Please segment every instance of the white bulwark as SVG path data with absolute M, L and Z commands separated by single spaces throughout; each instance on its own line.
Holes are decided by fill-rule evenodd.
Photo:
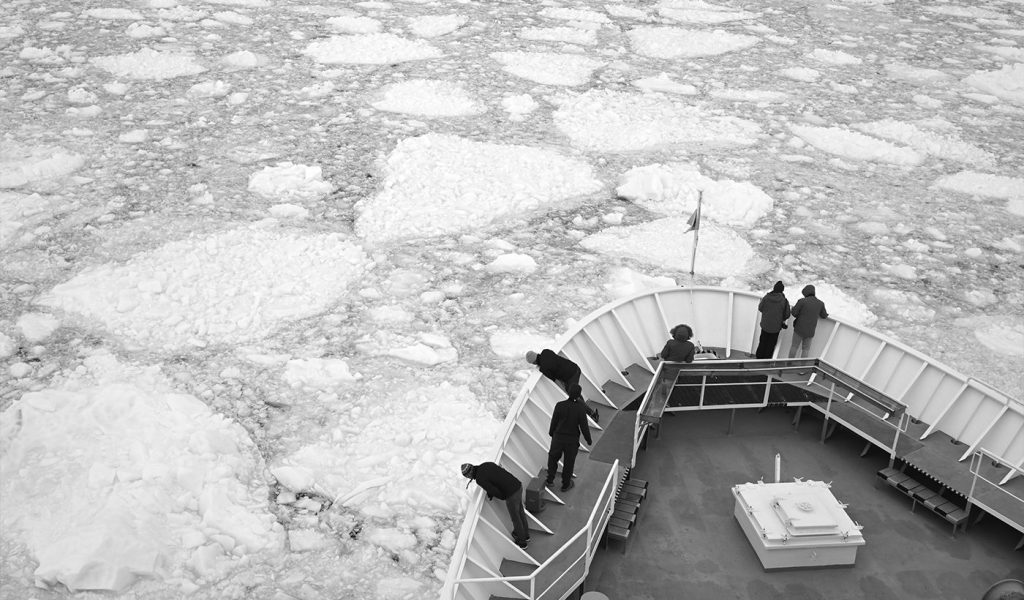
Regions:
M 734 486 L 731 490 L 736 500 L 734 514 L 765 569 L 812 567 L 855 564 L 857 547 L 865 544 L 860 527 L 845 513 L 845 506 L 834 497 L 828 484 L 818 481 L 795 481 L 788 483 L 747 483 Z

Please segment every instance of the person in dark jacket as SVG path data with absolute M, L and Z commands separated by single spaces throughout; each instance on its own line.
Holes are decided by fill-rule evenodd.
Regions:
M 552 485 L 556 476 L 559 458 L 563 461 L 561 491 L 566 492 L 574 486 L 573 475 L 575 460 L 579 450 L 579 441 L 581 433 L 588 445 L 593 445 L 587 418 L 587 409 L 581 396 L 582 390 L 578 384 L 569 389 L 569 399 L 557 403 L 553 411 L 548 433 L 552 438 L 548 456 L 546 484 Z
M 478 465 L 467 463 L 461 464 L 461 472 L 467 478 L 475 481 L 487 493 L 487 499 L 497 498 L 505 501 L 513 527 L 513 539 L 518 546 L 525 549 L 530 538 L 526 514 L 523 501 L 523 487 L 521 482 L 511 473 L 493 462 L 485 462 Z
M 792 342 L 789 352 L 789 358 L 795 358 L 798 348 L 802 359 L 808 356 L 812 338 L 815 334 L 817 324 L 819 318 L 823 319 L 828 317 L 824 302 L 817 298 L 815 294 L 816 290 L 813 285 L 806 285 L 802 291 L 803 298 L 797 301 L 792 310 L 793 322 L 793 333 Z
M 549 349 L 543 349 L 539 354 L 533 351 L 527 351 L 525 357 L 528 363 L 536 365 L 544 376 L 559 384 L 568 393 L 574 386 L 578 386 L 582 373 L 580 367 L 574 362 L 567 358 L 561 356 Z M 587 414 L 593 418 L 595 423 L 599 422 L 599 411 L 595 407 L 592 411 L 587 407 Z
M 789 303 L 784 294 L 784 284 L 780 281 L 776 281 L 772 291 L 764 296 L 759 302 L 758 309 L 761 314 L 761 320 L 760 325 L 761 331 L 758 345 L 754 356 L 759 359 L 767 359 L 772 358 L 778 339 L 780 331 L 788 327 L 785 322 L 790 317 L 791 311 Z
M 670 331 L 671 339 L 670 338 L 658 356 L 664 361 L 692 363 L 694 359 L 695 349 L 694 343 L 689 341 L 693 335 L 693 330 L 689 325 L 681 324 L 675 327 Z

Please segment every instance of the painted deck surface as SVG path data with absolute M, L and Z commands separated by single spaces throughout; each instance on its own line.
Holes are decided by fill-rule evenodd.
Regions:
M 839 428 L 825 444 L 820 443 L 821 416 L 805 410 L 798 431 L 792 428 L 794 409 L 779 408 L 737 410 L 731 436 L 726 434 L 731 410 L 681 413 L 663 420 L 661 438 L 650 440 L 647 451 L 640 454 L 633 476 L 649 482 L 649 493 L 623 555 L 621 546 L 614 542 L 597 553 L 584 589 L 602 591 L 612 600 L 682 599 L 693 600 L 747 599 L 755 600 L 856 599 L 887 600 L 926 599 L 977 600 L 991 584 L 1006 578 L 1024 579 L 1024 552 L 1013 550 L 1020 533 L 989 516 L 952 538 L 950 524 L 927 510 L 912 512 L 910 499 L 883 484 L 875 485 L 876 471 L 887 466 L 887 456 L 874 449 L 861 459 L 862 440 Z M 848 506 L 848 514 L 864 528 L 865 545 L 859 549 L 855 566 L 765 572 L 733 516 L 732 484 L 774 479 L 774 454 L 781 453 L 783 481 L 795 477 L 831 481 L 833 494 Z

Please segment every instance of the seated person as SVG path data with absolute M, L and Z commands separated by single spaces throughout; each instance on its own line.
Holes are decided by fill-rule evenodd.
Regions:
M 694 344 L 689 341 L 693 335 L 693 330 L 689 325 L 681 324 L 673 328 L 670 332 L 672 338 L 668 340 L 666 344 L 659 354 L 660 358 L 665 361 L 692 363 L 694 359 L 695 349 Z

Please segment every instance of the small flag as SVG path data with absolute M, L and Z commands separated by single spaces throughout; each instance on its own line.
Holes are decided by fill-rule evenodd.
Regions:
M 692 213 L 687 222 L 688 226 L 687 232 L 691 231 L 698 230 L 700 225 L 700 214 L 701 210 L 699 202 L 697 209 Z

